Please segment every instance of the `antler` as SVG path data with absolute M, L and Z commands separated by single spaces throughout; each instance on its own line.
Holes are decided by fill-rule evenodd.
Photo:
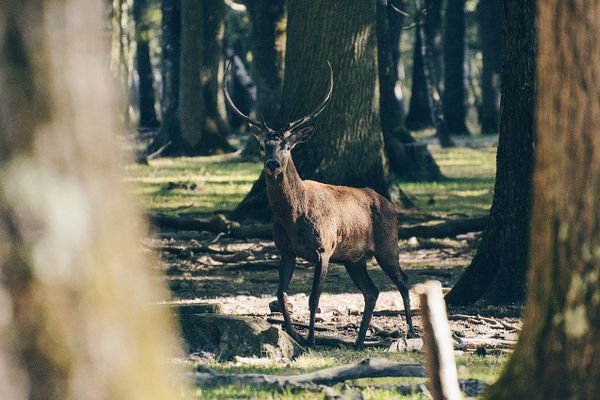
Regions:
M 333 71 L 331 65 L 329 61 L 327 61 L 329 68 L 330 74 L 329 87 L 328 92 L 326 96 L 319 106 L 310 114 L 299 119 L 289 123 L 286 129 L 287 132 L 291 132 L 292 130 L 311 122 L 314 119 L 323 111 L 330 100 L 332 95 L 333 87 Z
M 225 79 L 231 67 L 231 63 L 229 62 L 226 67 L 224 74 L 224 77 L 222 85 L 222 89 L 227 103 L 231 108 L 234 112 L 236 114 L 240 117 L 244 119 L 249 123 L 259 128 L 268 130 L 269 129 L 264 120 L 259 121 L 248 116 L 241 112 L 233 102 L 229 93 Z

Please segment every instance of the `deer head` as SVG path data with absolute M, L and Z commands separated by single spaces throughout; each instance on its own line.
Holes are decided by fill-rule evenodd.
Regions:
M 264 169 L 266 173 L 272 176 L 280 174 L 291 159 L 291 151 L 295 145 L 308 141 L 314 132 L 314 119 L 324 110 L 332 95 L 333 85 L 333 73 L 331 65 L 327 62 L 330 73 L 329 86 L 328 91 L 324 99 L 318 107 L 311 113 L 301 118 L 287 124 L 286 128 L 275 130 L 269 127 L 262 117 L 258 120 L 250 117 L 242 113 L 233 102 L 227 89 L 227 85 L 223 83 L 223 91 L 227 103 L 236 114 L 248 122 L 250 130 L 259 142 L 260 155 L 264 165 Z M 228 65 L 225 72 L 226 75 L 230 66 Z

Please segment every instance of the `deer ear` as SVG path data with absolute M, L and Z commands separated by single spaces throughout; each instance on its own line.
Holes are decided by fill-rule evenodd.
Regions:
M 298 128 L 297 130 L 292 131 L 290 135 L 288 136 L 288 140 L 291 146 L 292 147 L 299 143 L 304 143 L 308 141 L 314 133 L 315 127 L 314 125 L 309 125 Z

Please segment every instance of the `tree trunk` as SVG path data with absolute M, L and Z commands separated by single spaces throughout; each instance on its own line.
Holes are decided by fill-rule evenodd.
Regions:
M 600 111 L 600 99 L 596 90 L 600 85 L 600 48 L 597 41 L 600 36 L 600 1 L 541 0 L 537 2 L 539 36 L 537 139 L 535 148 L 534 197 L 532 217 L 529 286 L 523 330 L 516 349 L 501 377 L 488 393 L 488 399 L 600 399 L 600 318 L 600 287 L 598 283 L 600 236 L 598 213 L 600 206 Z M 505 2 L 505 9 L 522 7 L 523 1 Z M 580 58 L 585 53 L 585 62 Z
M 480 38 L 482 58 L 481 91 L 482 103 L 480 119 L 482 133 L 496 133 L 498 130 L 498 121 L 500 113 L 500 76 L 502 65 L 502 23 L 501 19 L 502 13 L 502 1 L 498 0 L 480 0 L 478 6 L 478 13 Z
M 475 257 L 467 270 L 446 297 L 447 303 L 454 305 L 470 304 L 481 298 L 488 303 L 503 304 L 522 301 L 524 297 L 528 245 L 534 139 L 535 56 L 536 48 L 534 17 L 534 1 L 505 0 L 503 10 L 503 53 L 509 62 L 504 62 L 502 74 L 502 109 L 497 157 L 497 168 L 494 195 L 489 221 Z
M 427 98 L 429 103 L 429 108 L 438 139 L 442 147 L 451 147 L 455 145 L 450 137 L 443 112 L 441 100 L 441 81 L 436 78 L 436 64 L 439 60 L 435 51 L 436 41 L 436 37 L 429 37 L 428 35 L 435 34 L 436 29 L 431 28 L 427 29 L 427 25 L 417 24 L 416 31 L 416 35 L 421 37 L 422 48 L 421 48 L 424 65 L 424 73 L 425 77 Z M 426 10 L 432 10 L 435 15 L 435 0 L 425 0 L 425 4 L 422 0 L 416 0 L 417 9 L 422 9 L 424 4 Z M 437 18 L 433 17 L 430 22 L 434 24 Z
M 426 79 L 425 72 L 425 63 L 423 57 L 423 37 L 418 33 L 423 23 L 420 8 L 415 11 L 415 39 L 413 49 L 412 82 L 411 87 L 411 95 L 409 103 L 409 111 L 406 120 L 406 126 L 412 130 L 417 130 L 427 128 L 433 125 L 432 113 Z
M 206 96 L 203 95 L 203 83 L 201 77 L 201 68 L 203 64 L 205 52 L 203 46 L 205 30 L 204 25 L 204 6 L 205 0 L 181 0 L 181 36 L 180 41 L 181 45 L 179 69 L 180 80 L 179 93 L 179 103 L 178 114 L 180 122 L 181 136 L 178 144 L 180 154 L 193 155 L 202 153 L 202 140 L 206 110 L 205 105 Z
M 443 71 L 442 48 L 442 10 L 443 0 L 425 0 L 425 5 L 426 13 L 424 23 L 424 28 L 425 32 L 424 36 L 425 40 L 425 45 L 429 52 L 432 62 L 432 78 L 439 89 L 441 95 L 443 92 Z
M 138 126 L 142 128 L 155 128 L 159 126 L 155 108 L 155 102 L 154 79 L 151 62 L 149 40 L 149 30 L 143 20 L 147 4 L 147 0 L 135 0 L 133 6 L 133 15 L 135 22 L 135 33 L 136 45 L 135 66 L 138 78 L 138 91 L 139 115 Z
M 221 5 L 217 0 L 176 0 L 162 2 L 163 22 L 162 50 L 163 54 L 163 116 L 159 134 L 147 150 L 148 155 L 167 145 L 162 154 L 174 156 L 181 155 L 204 155 L 233 150 L 224 136 L 227 130 L 224 118 L 224 106 L 219 106 L 218 74 L 221 51 L 223 21 Z
M 402 106 L 395 94 L 395 88 L 398 81 L 398 72 L 397 63 L 394 63 L 393 48 L 398 47 L 399 43 L 391 41 L 400 36 L 392 35 L 388 18 L 388 0 L 377 0 L 377 22 L 378 58 L 380 93 L 380 116 L 385 145 L 385 150 L 390 163 L 390 168 L 396 178 L 403 180 L 439 180 L 443 177 L 440 170 L 425 144 L 416 143 L 406 128 L 404 122 L 404 114 Z
M 202 69 L 201 73 L 202 83 L 202 90 L 204 94 L 204 115 L 202 129 L 201 148 L 197 154 L 213 154 L 219 152 L 226 152 L 234 150 L 227 141 L 226 137 L 229 133 L 225 106 L 219 82 L 219 70 L 222 69 L 223 51 L 224 22 L 226 6 L 223 0 L 195 0 L 202 3 L 203 23 L 203 32 L 201 36 L 195 38 L 202 50 Z
M 149 306 L 167 295 L 160 290 L 148 262 L 137 249 L 144 228 L 122 183 L 119 150 L 114 134 L 125 130 L 117 122 L 122 102 L 116 101 L 114 82 L 108 71 L 104 21 L 97 3 L 84 0 L 8 0 L 0 3 L 0 50 L 0 91 L 3 96 L 0 106 L 0 293 L 2 308 L 0 344 L 0 399 L 81 399 L 98 398 L 133 399 L 176 399 L 183 388 L 171 387 L 172 367 L 166 360 L 178 356 L 175 336 L 165 311 Z
M 245 0 L 252 26 L 251 42 L 253 57 L 253 75 L 257 89 L 257 97 L 256 112 L 267 121 L 277 121 L 282 107 L 282 94 L 286 40 L 286 21 L 287 17 L 285 0 Z M 252 136 L 248 141 L 243 151 L 242 156 L 257 158 L 259 153 L 257 143 Z
M 159 133 L 146 152 L 149 154 L 157 151 L 167 145 L 164 154 L 170 154 L 174 155 L 181 151 L 180 141 L 181 133 L 181 127 L 178 113 L 179 105 L 180 69 L 181 39 L 181 0 L 174 0 L 161 2 L 162 25 L 161 40 L 161 69 L 162 79 L 161 108 L 161 123 Z
M 403 75 L 403 69 L 401 61 L 400 44 L 401 46 L 401 37 L 405 21 L 404 15 L 395 9 L 403 10 L 406 4 L 406 0 L 388 0 L 388 7 L 387 7 L 389 34 L 393 66 L 396 66 L 396 74 L 401 82 L 405 78 Z M 402 90 L 397 92 L 397 97 L 400 109 L 405 119 L 405 105 Z
M 330 60 L 334 73 L 334 86 L 332 100 L 317 121 L 317 131 L 309 142 L 298 146 L 294 152 L 294 159 L 301 177 L 329 183 L 361 187 L 367 186 L 390 198 L 390 192 L 379 112 L 379 97 L 377 69 L 376 1 L 352 0 L 340 7 L 326 0 L 300 0 L 289 3 L 288 10 L 286 65 L 283 92 L 283 110 L 278 125 L 282 125 L 311 112 L 325 95 L 328 75 L 326 60 Z M 233 215 L 238 218 L 245 215 L 258 216 L 260 208 L 265 209 L 264 182 L 259 181 Z
M 464 0 L 452 0 L 446 2 L 444 40 L 444 80 L 443 103 L 444 118 L 450 134 L 467 134 L 469 133 L 465 123 L 467 110 L 467 75 L 468 69 L 465 54 L 465 23 Z

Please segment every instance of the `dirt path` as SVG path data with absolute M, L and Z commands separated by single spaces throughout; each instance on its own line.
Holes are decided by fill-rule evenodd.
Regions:
M 221 304 L 225 313 L 258 316 L 272 321 L 281 319 L 281 314 L 269 311 L 269 303 L 274 300 L 278 281 L 277 267 L 279 256 L 273 242 L 258 240 L 243 241 L 220 237 L 205 233 L 162 231 L 154 238 L 144 242 L 144 247 L 158 250 L 160 257 L 159 264 L 166 274 L 171 288 L 172 298 L 164 301 L 175 302 L 209 302 Z M 479 234 L 466 234 L 451 240 L 427 241 L 413 239 L 402 242 L 400 262 L 413 284 L 430 279 L 440 280 L 445 290 L 449 289 L 472 259 L 479 240 Z M 364 304 L 362 297 L 342 266 L 333 264 L 324 285 L 317 322 L 323 333 L 354 341 Z M 457 338 L 484 338 L 499 342 L 516 340 L 521 325 L 519 307 L 472 307 L 468 308 L 450 308 L 449 315 L 452 329 Z M 380 292 L 368 339 L 394 338 L 406 331 L 402 300 L 395 287 L 373 261 L 369 265 L 369 273 Z M 298 266 L 291 284 L 289 301 L 293 308 L 293 320 L 302 323 L 308 323 L 308 295 L 312 281 L 312 267 L 302 261 Z M 411 293 L 412 309 L 418 309 L 418 299 Z M 421 324 L 420 317 L 416 315 L 415 324 L 419 332 Z

